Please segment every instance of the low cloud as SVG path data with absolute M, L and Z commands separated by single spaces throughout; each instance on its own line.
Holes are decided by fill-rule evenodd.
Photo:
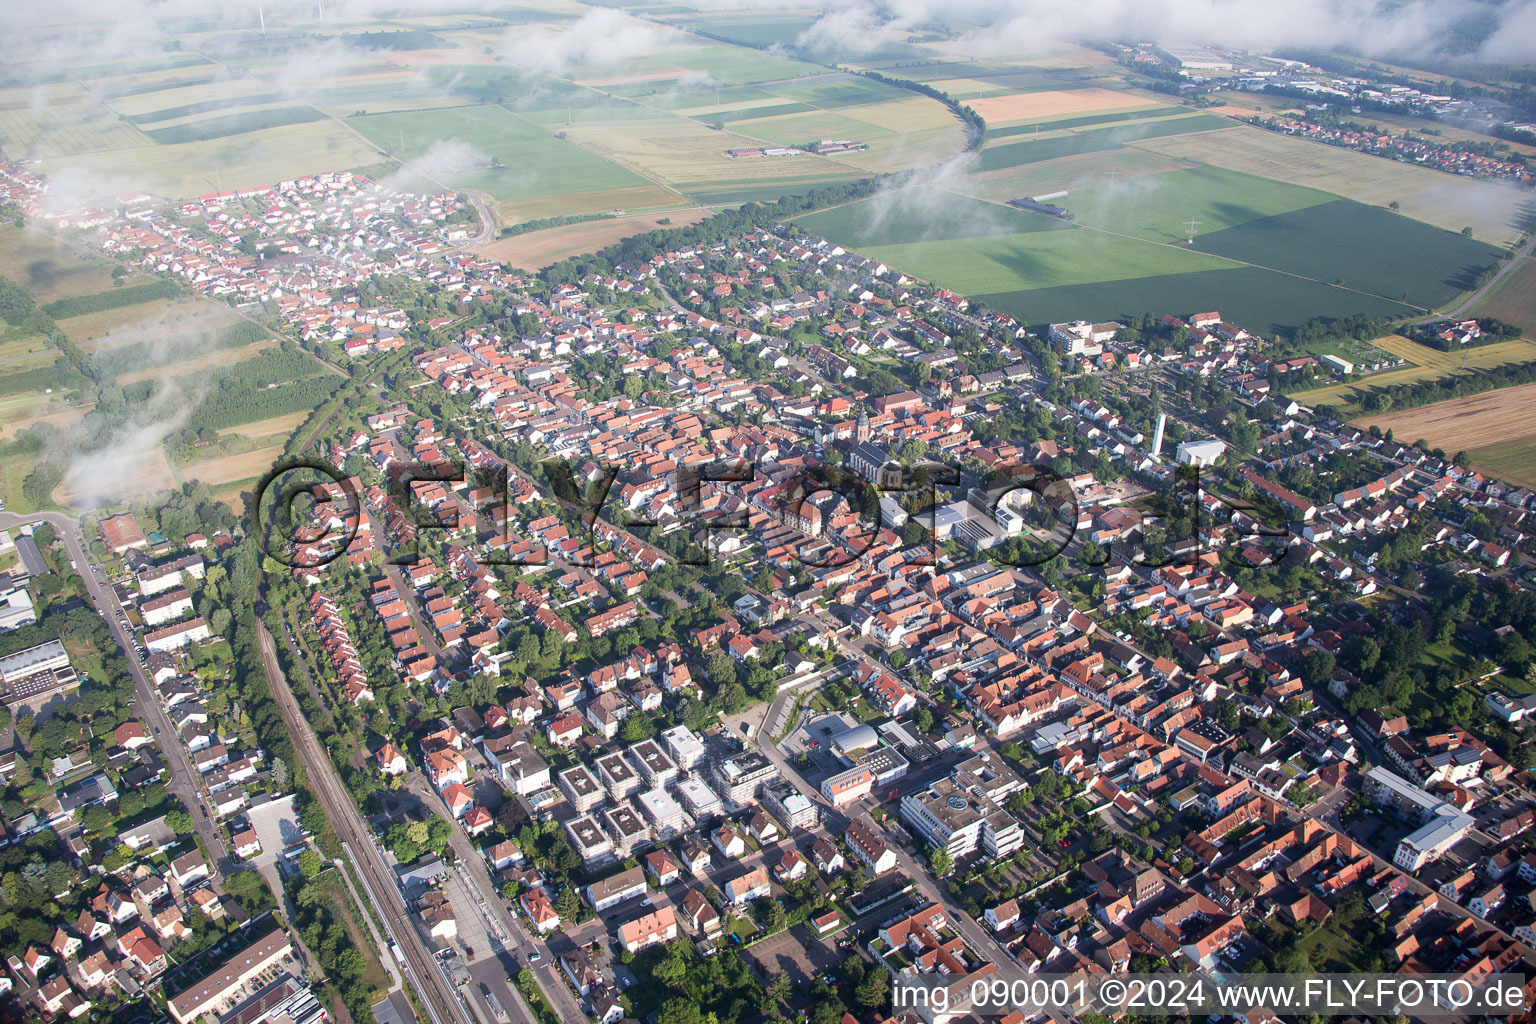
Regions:
M 572 24 L 559 28 L 544 26 L 514 26 L 503 35 L 498 54 L 518 65 L 532 70 L 558 74 L 576 66 L 615 63 L 673 48 L 683 39 L 683 34 L 676 29 L 640 19 L 612 8 L 594 8 Z
M 405 162 L 402 168 L 380 183 L 401 192 L 432 192 L 457 189 L 473 172 L 491 165 L 492 159 L 468 142 L 455 139 L 436 141 L 422 154 Z

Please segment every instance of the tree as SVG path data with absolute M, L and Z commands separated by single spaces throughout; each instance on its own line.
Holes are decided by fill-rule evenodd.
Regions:
M 937 877 L 946 877 L 954 871 L 954 860 L 945 847 L 938 847 L 932 851 L 929 858 L 930 868 Z
M 84 811 L 81 818 L 82 826 L 88 833 L 99 834 L 104 832 L 112 826 L 113 821 L 111 813 L 105 806 L 97 805 L 89 808 Z
M 855 997 L 861 1005 L 871 1009 L 878 1009 L 883 1007 L 889 999 L 889 985 L 887 972 L 881 970 L 868 972 L 865 978 L 857 987 Z
M 787 972 L 779 972 L 773 979 L 767 989 L 768 994 L 776 1001 L 782 1001 L 789 996 L 791 987 L 790 977 Z
M 299 855 L 299 866 L 302 876 L 308 879 L 313 878 L 324 869 L 324 860 L 319 852 L 311 848 L 307 848 Z
M 166 825 L 178 835 L 188 835 L 195 831 L 195 824 L 191 816 L 184 810 L 177 809 L 169 812 L 166 816 Z
M 580 912 L 580 905 L 574 885 L 567 884 L 560 894 L 556 901 L 555 907 L 562 921 L 574 921 Z
M 704 1024 L 704 1019 L 699 1006 L 694 1000 L 683 998 L 675 998 L 665 1001 L 655 1015 L 656 1024 Z

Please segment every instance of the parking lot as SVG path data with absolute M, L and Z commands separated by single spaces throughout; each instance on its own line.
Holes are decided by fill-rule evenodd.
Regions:
M 787 973 L 790 977 L 793 991 L 797 994 L 808 992 L 811 983 L 817 975 L 833 969 L 839 962 L 835 946 L 813 940 L 808 950 L 802 943 L 799 934 L 804 928 L 788 929 L 748 947 L 747 955 L 757 966 L 762 977 L 770 980 L 778 975 Z M 792 994 L 791 1003 L 796 1000 Z

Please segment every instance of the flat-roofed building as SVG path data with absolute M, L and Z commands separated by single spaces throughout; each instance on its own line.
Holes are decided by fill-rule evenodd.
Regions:
M 1023 834 L 1016 820 L 984 794 L 966 786 L 955 779 L 935 780 L 926 790 L 909 794 L 901 801 L 900 814 L 932 847 L 945 849 L 955 859 L 972 854 L 979 849 L 990 859 L 1009 856 L 1022 846 Z
M 591 869 L 613 861 L 615 857 L 613 840 L 592 816 L 583 815 L 568 821 L 565 826 L 574 850 L 582 859 L 584 867 Z
M 704 821 L 724 813 L 724 806 L 718 794 L 700 777 L 696 776 L 682 780 L 674 785 L 674 789 L 691 815 L 698 821 Z
M 662 732 L 661 737 L 668 753 L 680 771 L 691 771 L 705 756 L 705 745 L 693 732 L 683 725 L 677 725 Z
M 652 825 L 657 838 L 664 842 L 679 834 L 685 828 L 686 818 L 681 804 L 663 788 L 659 787 L 639 794 L 635 800 Z
M 748 751 L 727 759 L 713 766 L 714 776 L 720 793 L 727 803 L 739 806 L 755 800 L 762 786 L 770 780 L 779 776 L 778 769 L 765 757 L 755 751 Z
M 577 764 L 559 773 L 557 780 L 558 787 L 571 805 L 579 813 L 584 813 L 602 802 L 604 794 L 603 789 L 592 773 L 585 765 Z
M 779 780 L 764 787 L 762 796 L 765 807 L 789 828 L 809 829 L 815 825 L 819 819 L 818 807 L 787 781 Z
M 629 750 L 630 757 L 638 767 L 648 786 L 655 788 L 666 786 L 678 773 L 678 767 L 666 754 L 659 743 L 652 739 L 647 739 L 632 746 Z
M 0 702 L 9 707 L 32 702 L 78 688 L 80 680 L 72 668 L 65 646 L 59 640 L 52 640 L 0 659 Z
M 613 801 L 620 802 L 642 787 L 642 781 L 638 773 L 622 752 L 615 752 L 599 758 L 596 763 L 596 774 Z
M 621 858 L 627 857 L 639 846 L 650 840 L 650 828 L 630 806 L 625 804 L 603 809 L 600 813 L 600 817 L 606 829 L 613 838 L 615 853 Z

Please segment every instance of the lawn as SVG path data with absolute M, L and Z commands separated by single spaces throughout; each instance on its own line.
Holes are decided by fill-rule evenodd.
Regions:
M 500 199 L 595 191 L 647 185 L 647 181 L 634 172 L 606 160 L 502 108 L 487 106 L 446 110 L 392 113 L 355 118 L 349 122 L 374 143 L 407 160 L 424 155 L 434 143 L 456 141 L 468 143 L 487 160 L 500 160 L 502 167 L 482 166 L 457 175 L 452 185 L 485 191 Z

